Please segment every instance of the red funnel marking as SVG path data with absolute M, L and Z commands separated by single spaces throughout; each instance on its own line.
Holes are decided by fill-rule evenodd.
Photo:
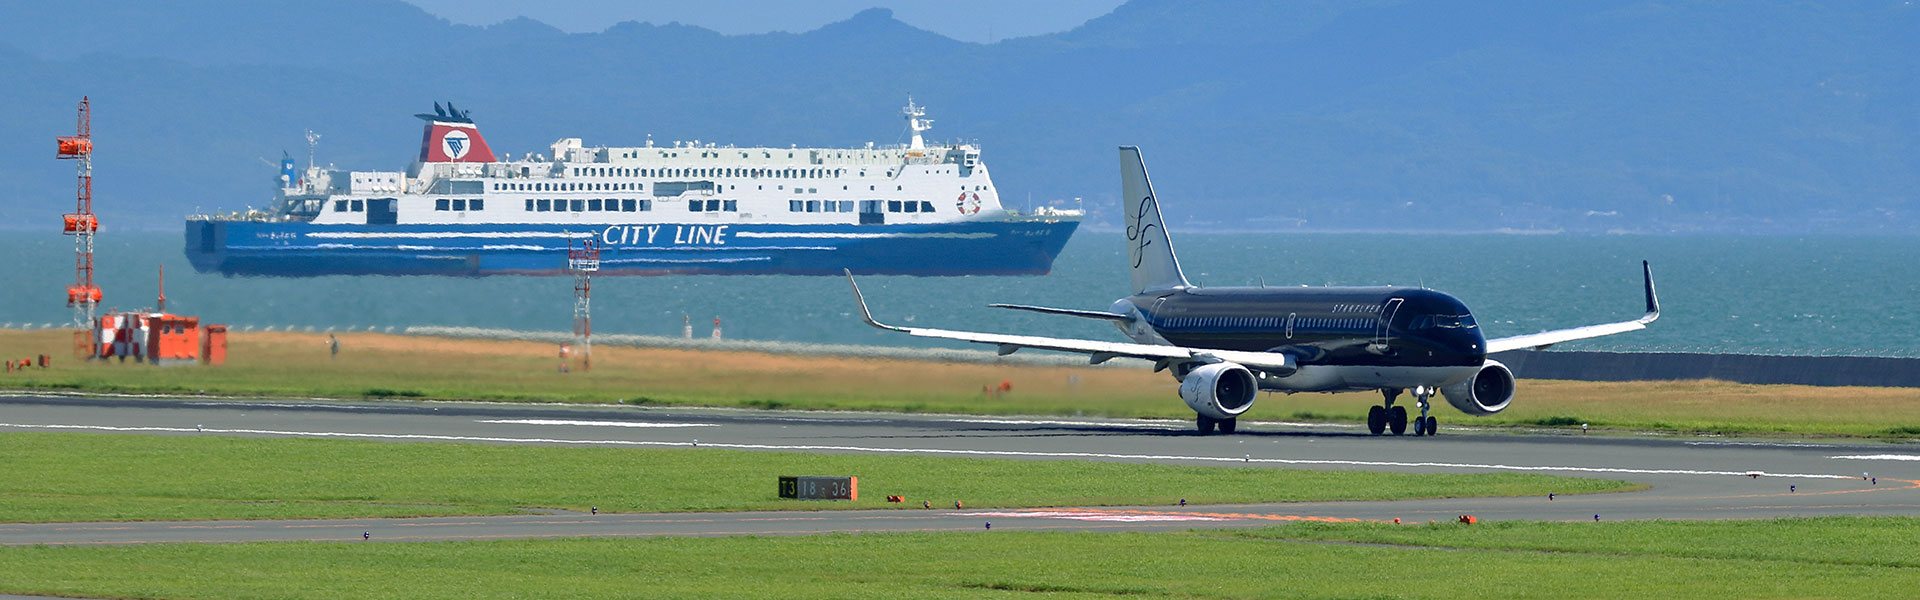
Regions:
M 496 159 L 475 125 L 467 123 L 451 123 L 440 121 L 433 121 L 428 123 L 424 132 L 419 160 L 423 162 L 494 162 Z

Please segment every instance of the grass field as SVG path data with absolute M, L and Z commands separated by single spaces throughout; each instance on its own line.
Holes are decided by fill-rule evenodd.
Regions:
M 541 343 L 445 339 L 364 333 L 338 334 L 343 349 L 338 360 L 328 358 L 325 333 L 241 333 L 231 336 L 229 365 L 217 368 L 156 368 L 129 363 L 83 363 L 71 359 L 69 331 L 0 331 L 0 357 L 54 355 L 54 368 L 5 375 L 0 388 L 145 393 L 362 398 L 378 397 L 724 406 L 763 408 L 878 410 L 916 412 L 1191 418 L 1170 377 L 1141 368 L 939 363 L 878 359 L 598 346 L 593 373 L 558 374 L 555 346 Z M 1512 408 L 1492 417 L 1467 417 L 1442 404 L 1438 412 L 1442 425 L 1578 427 L 1581 422 L 1603 429 L 1754 434 L 1822 435 L 1920 438 L 1920 389 L 1749 385 L 1710 381 L 1612 383 L 1523 380 Z M 1248 419 L 1364 422 L 1367 408 L 1378 401 L 1374 394 L 1269 394 L 1259 399 Z M 981 388 L 1010 381 L 1010 394 L 986 395 Z
M 885 495 L 904 495 L 917 507 L 922 499 L 945 505 L 959 499 L 970 507 L 1017 507 L 1197 503 L 1223 503 L 1591 493 L 1640 488 L 1625 482 L 1512 473 L 1423 475 L 1356 471 L 1323 471 L 1059 461 L 1024 461 L 934 457 L 755 452 L 709 449 L 620 449 L 187 436 L 14 433 L 0 436 L 0 459 L 7 475 L 0 478 L 0 522 L 294 518 L 508 514 L 539 508 L 619 512 L 907 508 L 884 502 Z M 860 477 L 861 499 L 854 502 L 794 501 L 775 498 L 780 475 L 848 475 Z
M 1920 520 L 1905 518 L 1830 518 L 1743 522 L 1514 523 L 1471 526 L 1292 525 L 1253 532 L 1200 532 L 1161 534 L 1028 533 L 1000 529 L 980 533 L 853 535 L 758 538 L 587 539 L 416 544 L 308 543 L 75 547 L 0 547 L 0 591 L 29 594 L 156 598 L 526 598 L 530 597 L 793 598 L 1113 597 L 1246 598 L 1663 598 L 1911 598 L 1920 585 L 1920 557 L 1910 546 L 1920 535 Z

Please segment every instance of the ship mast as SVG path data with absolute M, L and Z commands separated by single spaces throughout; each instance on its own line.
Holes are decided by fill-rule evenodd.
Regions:
M 926 131 L 931 129 L 932 119 L 924 119 L 925 107 L 915 105 L 910 95 L 909 103 L 903 110 L 903 114 L 908 122 L 912 137 L 909 150 L 921 150 L 925 148 L 922 132 Z

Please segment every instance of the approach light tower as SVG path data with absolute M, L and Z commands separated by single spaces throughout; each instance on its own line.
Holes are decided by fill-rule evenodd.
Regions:
M 64 215 L 64 233 L 76 237 L 76 276 L 74 284 L 67 289 L 67 304 L 74 308 L 73 325 L 76 330 L 87 330 L 92 326 L 96 308 L 102 299 L 102 293 L 93 280 L 94 237 L 98 228 L 98 221 L 91 208 L 91 168 L 90 105 L 88 97 L 83 97 L 78 106 L 78 118 L 77 135 L 58 137 L 57 159 L 77 159 L 77 204 L 75 212 Z
M 590 293 L 592 273 L 599 269 L 599 251 L 594 240 L 589 239 L 584 241 L 580 249 L 575 249 L 569 240 L 569 251 L 568 268 L 574 275 L 575 284 L 574 325 L 574 334 L 581 353 L 583 371 L 590 371 L 591 357 Z

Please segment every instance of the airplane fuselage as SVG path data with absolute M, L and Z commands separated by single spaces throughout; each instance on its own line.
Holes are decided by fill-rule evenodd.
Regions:
M 1261 388 L 1292 391 L 1326 391 L 1420 385 L 1441 386 L 1469 376 L 1486 362 L 1486 340 L 1465 305 L 1446 293 L 1420 288 L 1368 287 L 1280 288 L 1262 287 L 1190 287 L 1137 295 L 1116 302 L 1112 312 L 1135 315 L 1134 322 L 1118 324 L 1123 333 L 1138 342 L 1223 350 L 1284 353 L 1294 356 L 1300 367 L 1296 373 L 1261 373 Z

